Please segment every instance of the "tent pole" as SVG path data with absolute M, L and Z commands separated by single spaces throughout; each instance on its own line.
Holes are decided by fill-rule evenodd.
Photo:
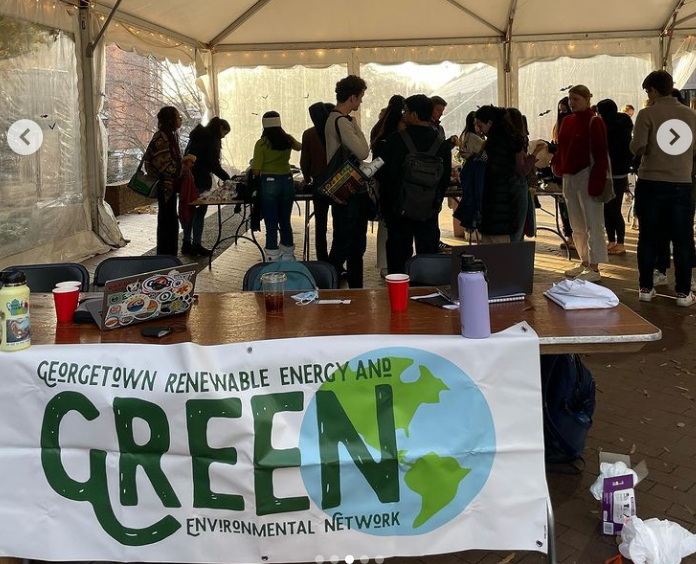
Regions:
M 213 98 L 213 108 L 215 116 L 220 116 L 219 93 L 218 78 L 217 71 L 215 65 L 215 59 L 214 52 L 211 51 L 210 60 L 211 60 L 209 72 L 210 72 L 211 91 Z
M 81 65 L 83 86 L 83 104 L 85 115 L 85 146 L 87 181 L 87 191 L 90 202 L 90 210 L 92 222 L 92 231 L 99 236 L 99 224 L 98 201 L 101 196 L 98 191 L 100 185 L 98 181 L 97 150 L 97 133 L 96 114 L 94 100 L 94 73 L 93 66 L 94 58 L 88 52 L 91 36 L 91 13 L 89 0 L 79 0 L 80 48 Z
M 349 57 L 347 61 L 347 70 L 349 75 L 360 76 L 360 63 L 357 56 L 355 49 L 349 49 Z M 359 127 L 361 126 L 361 110 L 359 107 L 358 111 L 353 114 Z
M 254 4 L 229 25 L 221 32 L 209 41 L 208 46 L 212 49 L 217 46 L 220 42 L 247 21 L 267 4 L 272 0 L 257 0 Z
M 504 62 L 505 98 L 504 102 L 506 107 L 510 107 L 516 104 L 513 93 L 512 66 L 512 33 L 517 5 L 517 0 L 511 0 L 508 12 L 508 17 L 504 40 Z
M 676 24 L 678 14 L 680 10 L 684 5 L 686 0 L 677 0 L 670 16 L 665 23 L 661 30 L 661 38 L 668 37 L 666 48 L 664 50 L 663 48 L 661 66 L 662 70 L 667 70 L 668 66 L 668 59 L 670 55 L 674 28 Z M 664 46 L 664 39 L 662 43 Z
M 498 35 L 503 36 L 504 34 L 503 30 L 499 29 L 488 21 L 464 6 L 460 4 L 455 0 L 444 0 L 454 6 L 474 19 L 487 27 L 492 30 Z
M 102 38 L 111 22 L 120 5 L 123 0 L 117 0 L 117 1 L 113 8 L 110 12 L 105 22 L 99 31 L 99 32 L 93 41 L 90 42 L 86 47 L 86 56 L 92 59 L 94 50 L 97 45 Z

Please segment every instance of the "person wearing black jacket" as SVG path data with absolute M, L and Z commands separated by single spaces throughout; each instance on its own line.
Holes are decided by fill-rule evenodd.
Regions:
M 413 254 L 413 246 L 415 241 L 416 254 L 437 254 L 440 235 L 437 212 L 430 220 L 418 221 L 403 217 L 400 212 L 402 170 L 408 151 L 401 133 L 409 137 L 418 151 L 427 152 L 440 135 L 430 125 L 430 118 L 432 114 L 432 101 L 422 93 L 406 98 L 403 113 L 403 120 L 406 126 L 405 131 L 392 133 L 374 148 L 373 155 L 382 158 L 386 164 L 376 173 L 380 184 L 380 208 L 388 229 L 387 248 L 387 261 L 389 273 L 405 273 L 405 263 Z M 441 142 L 436 154 L 443 162 L 443 172 L 439 182 L 438 213 L 442 203 L 451 173 L 451 152 L 449 143 Z
M 195 185 L 200 193 L 212 189 L 212 174 L 224 181 L 229 180 L 230 176 L 222 167 L 220 161 L 222 139 L 230 132 L 230 126 L 228 122 L 218 117 L 213 117 L 206 126 L 199 124 L 191 131 L 185 153 L 197 156 L 192 169 Z M 211 251 L 202 246 L 202 234 L 207 206 L 203 205 L 196 207 L 192 214 L 192 220 L 183 230 L 182 254 L 194 256 L 210 256 Z
M 516 154 L 524 149 L 524 139 L 513 127 L 506 117 L 506 109 L 488 105 L 479 108 L 476 112 L 475 123 L 486 137 L 482 152 L 486 162 L 486 167 L 482 205 L 482 222 L 480 230 L 483 243 L 497 243 L 510 242 L 512 235 L 517 231 L 518 201 L 516 194 L 517 185 L 515 175 Z
M 331 200 L 319 193 L 318 188 L 325 179 L 327 165 L 326 158 L 326 147 L 325 126 L 328 116 L 335 108 L 335 104 L 316 102 L 308 108 L 309 113 L 313 126 L 303 132 L 301 143 L 300 167 L 305 183 L 312 186 L 315 227 L 315 247 L 317 260 L 328 262 L 329 256 L 327 239 L 328 221 L 328 213 L 330 208 Z
M 611 167 L 614 190 L 616 195 L 614 199 L 604 205 L 605 226 L 608 238 L 608 254 L 613 255 L 625 254 L 624 242 L 625 238 L 625 222 L 622 212 L 623 198 L 628 189 L 628 177 L 629 169 L 633 156 L 629 148 L 632 136 L 633 123 L 630 117 L 625 113 L 620 113 L 615 102 L 608 98 L 597 103 L 598 113 L 606 123 L 608 150 Z

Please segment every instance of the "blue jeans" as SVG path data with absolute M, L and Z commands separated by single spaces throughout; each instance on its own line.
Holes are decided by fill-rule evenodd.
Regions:
M 187 226 L 183 228 L 183 241 L 189 243 L 200 246 L 202 242 L 202 236 L 207 208 L 206 204 L 200 206 L 196 206 L 191 215 L 191 221 Z
M 278 234 L 280 230 L 280 243 L 285 246 L 293 246 L 294 242 L 291 221 L 291 216 L 295 193 L 293 180 L 291 175 L 270 175 L 262 174 L 261 181 L 260 199 L 264 222 L 266 227 L 266 248 L 272 250 L 278 249 Z
M 693 231 L 690 196 L 691 190 L 691 183 L 676 183 L 638 179 L 635 192 L 635 212 L 640 224 L 637 255 L 639 271 L 640 287 L 649 289 L 653 288 L 653 272 L 658 254 L 665 242 L 672 241 L 675 272 L 675 292 L 685 294 L 690 293 L 691 269 L 691 257 L 693 242 Z

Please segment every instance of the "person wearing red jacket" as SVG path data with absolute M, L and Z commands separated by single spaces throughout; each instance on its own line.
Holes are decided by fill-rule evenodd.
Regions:
M 594 282 L 601 282 L 599 264 L 608 260 L 604 221 L 604 204 L 594 199 L 602 195 L 608 168 L 608 160 L 606 127 L 602 119 L 596 115 L 590 106 L 591 93 L 585 85 L 575 85 L 569 91 L 569 101 L 573 113 L 563 120 L 559 133 L 558 148 L 552 163 L 555 174 L 563 178 L 563 194 L 566 201 L 575 245 L 582 263 L 564 272 L 569 277 Z

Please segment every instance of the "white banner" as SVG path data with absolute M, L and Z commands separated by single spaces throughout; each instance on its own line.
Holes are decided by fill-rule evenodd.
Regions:
M 35 346 L 21 352 L 0 354 L 0 555 L 46 560 L 83 560 L 234 563 L 301 562 L 352 558 L 420 555 L 478 549 L 547 551 L 546 504 L 538 340 L 529 326 L 521 324 L 485 340 L 427 336 L 350 336 L 277 340 L 206 347 L 194 345 L 81 345 Z

